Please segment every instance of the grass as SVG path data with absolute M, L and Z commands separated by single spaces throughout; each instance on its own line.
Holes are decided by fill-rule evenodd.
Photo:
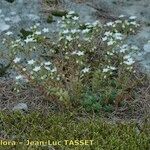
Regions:
M 69 150 L 148 150 L 149 146 L 150 137 L 149 136 L 149 128 L 148 124 L 144 124 L 140 130 L 135 123 L 109 123 L 99 118 L 94 118 L 90 117 L 88 118 L 78 117 L 74 115 L 66 113 L 62 114 L 58 113 L 59 114 L 49 114 L 47 115 L 43 113 L 38 112 L 34 112 L 27 114 L 22 114 L 18 112 L 13 113 L 7 112 L 0 112 L 0 119 L 1 123 L 0 127 L 1 135 L 1 139 L 6 140 L 22 141 L 24 144 L 20 145 L 18 144 L 15 146 L 0 146 L 0 150 L 7 149 L 23 150 L 26 149 L 39 150 L 43 149 L 45 150 L 49 149 L 48 146 L 29 146 L 25 145 L 27 139 L 34 141 L 34 140 L 39 141 L 47 141 L 48 139 L 52 141 L 77 140 L 94 140 L 92 145 L 68 145 L 70 144 L 65 145 L 64 143 L 60 146 L 53 146 L 53 150 L 64 150 L 62 149 Z

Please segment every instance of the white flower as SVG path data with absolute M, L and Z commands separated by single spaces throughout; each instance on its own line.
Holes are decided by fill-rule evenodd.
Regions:
M 76 54 L 79 56 L 83 56 L 84 54 L 84 52 L 82 51 L 78 51 Z
M 128 48 L 128 45 L 126 44 L 124 44 L 120 47 L 123 48 Z
M 24 40 L 26 43 L 33 42 L 35 41 L 34 38 L 30 37 L 28 37 Z
M 5 33 L 7 36 L 8 34 L 8 36 L 13 34 L 13 32 L 9 31 Z
M 68 14 L 71 15 L 76 13 L 73 11 L 69 11 Z
M 49 31 L 49 29 L 47 28 L 43 28 L 43 30 L 41 30 L 45 33 L 48 33 Z
M 125 53 L 127 49 L 126 48 L 122 48 L 120 51 L 121 53 Z
M 62 20 L 65 20 L 65 16 L 62 16 Z
M 88 23 L 85 23 L 86 26 L 90 26 L 92 24 Z
M 108 44 L 106 45 L 110 46 L 114 44 L 116 42 L 112 40 L 114 39 L 112 39 L 106 43 Z
M 75 15 L 72 19 L 76 21 L 77 20 L 80 18 L 76 16 Z
M 123 35 L 120 33 L 115 33 L 113 36 L 114 38 L 118 40 L 122 40 L 123 39 Z
M 42 80 L 47 78 L 47 75 L 44 75 L 42 76 L 41 77 Z
M 71 36 L 66 36 L 66 38 L 69 42 L 70 41 L 73 39 Z
M 111 22 L 106 23 L 107 26 L 111 26 L 115 23 Z
M 69 32 L 68 28 L 67 30 L 65 30 L 61 33 L 65 34 L 69 33 Z
M 59 81 L 60 79 L 60 77 L 57 77 L 56 80 Z
M 131 58 L 130 58 L 126 61 L 123 62 L 128 65 L 131 65 L 136 62 Z
M 106 53 L 111 56 L 113 55 L 113 53 L 109 52 Z
M 90 68 L 86 68 L 82 69 L 82 72 L 85 73 L 89 72 Z
M 45 78 L 45 76 L 41 76 L 41 80 L 44 80 Z
M 43 63 L 46 65 L 51 65 L 51 62 L 49 61 L 47 62 Z
M 72 29 L 71 32 L 72 33 L 74 34 L 78 32 L 78 30 L 74 29 Z
M 104 68 L 103 71 L 105 73 L 109 71 L 109 68 Z
M 44 68 L 49 71 L 51 70 L 51 68 L 46 66 Z
M 106 35 L 105 37 L 102 38 L 102 41 L 106 41 L 107 39 Z
M 130 59 L 132 57 L 130 55 L 126 55 L 125 54 L 124 59 Z
M 41 31 L 36 31 L 35 34 L 37 35 L 41 35 Z
M 134 22 L 130 22 L 131 25 L 137 25 L 136 21 L 132 21 Z
M 23 76 L 21 75 L 19 75 L 14 78 L 17 80 L 23 79 Z
M 52 73 L 57 71 L 57 68 L 56 67 L 51 70 Z
M 33 59 L 31 60 L 29 60 L 28 63 L 30 65 L 34 64 L 35 62 Z
M 113 34 L 109 31 L 108 31 L 103 34 L 106 36 L 111 36 Z
M 116 20 L 115 23 L 122 23 L 122 20 Z
M 85 29 L 81 32 L 83 33 L 87 33 L 91 30 L 89 29 Z
M 133 60 L 134 59 L 130 57 L 132 56 L 127 55 L 125 56 L 124 57 L 125 61 L 123 62 L 128 65 L 131 65 L 136 62 Z
M 33 71 L 38 72 L 41 68 L 41 66 L 36 66 L 33 70 Z
M 122 28 L 125 28 L 125 26 L 126 25 L 122 24 Z
M 119 18 L 121 18 L 125 17 L 125 15 L 120 15 Z
M 71 15 L 66 15 L 67 18 L 71 18 L 73 16 Z
M 95 26 L 99 25 L 100 22 L 98 20 L 94 22 L 93 21 L 93 26 Z
M 138 50 L 139 48 L 137 46 L 133 45 L 131 48 L 134 50 Z
M 18 40 L 14 41 L 18 43 L 21 42 L 21 39 L 17 39 Z
M 108 67 L 112 70 L 116 70 L 116 68 L 112 66 Z
M 136 16 L 130 16 L 129 19 L 133 20 L 137 18 Z
M 21 69 L 25 72 L 26 70 L 26 68 Z
M 17 57 L 12 61 L 15 63 L 16 63 L 20 62 L 21 58 Z

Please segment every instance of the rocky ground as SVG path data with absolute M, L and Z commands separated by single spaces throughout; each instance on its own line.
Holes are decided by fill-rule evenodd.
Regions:
M 149 0 L 93 0 L 86 0 L 88 1 L 80 0 L 61 0 L 58 8 L 69 10 L 73 10 L 80 14 L 80 20 L 87 22 L 91 22 L 95 20 L 99 20 L 102 22 L 109 21 L 115 18 L 122 14 L 128 16 L 136 16 L 139 21 L 141 25 L 141 28 L 137 34 L 129 37 L 128 42 L 133 43 L 140 47 L 141 51 L 138 56 L 136 56 L 137 59 L 143 67 L 143 71 L 150 72 L 150 43 L 147 42 L 150 40 L 150 5 Z M 25 0 L 15 0 L 14 2 L 10 3 L 5 0 L 1 0 L 0 3 L 0 36 L 4 35 L 9 29 L 17 33 L 22 28 L 27 28 L 36 23 L 40 23 L 41 28 L 45 27 L 49 27 L 49 29 L 53 32 L 57 31 L 56 25 L 56 21 L 50 24 L 47 23 L 45 15 L 50 11 L 51 7 L 42 3 L 45 1 L 37 0 L 31 0 L 33 1 L 28 0 L 24 1 Z

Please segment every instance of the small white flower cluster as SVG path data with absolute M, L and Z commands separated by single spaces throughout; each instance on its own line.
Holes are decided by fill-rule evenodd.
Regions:
M 135 62 L 131 56 L 129 55 L 125 55 L 124 58 L 124 64 L 129 65 L 133 65 Z
M 104 33 L 104 37 L 102 37 L 102 41 L 105 42 L 106 41 L 108 46 L 111 46 L 112 45 L 118 41 L 124 40 L 122 39 L 124 38 L 123 34 L 117 32 L 115 33 L 109 32 L 111 31 L 107 31 Z
M 22 80 L 23 78 L 23 76 L 21 75 L 19 75 L 14 78 L 17 80 Z
M 79 22 L 79 17 L 77 16 L 76 15 L 74 11 L 72 11 L 68 13 L 68 15 L 62 17 L 62 21 L 57 22 L 61 25 L 61 27 L 60 38 L 59 40 L 65 39 L 67 41 L 65 42 L 70 42 L 74 40 L 78 39 L 82 37 L 85 41 L 91 41 L 91 37 L 94 35 L 90 34 L 92 35 L 88 34 L 95 29 L 98 29 L 96 28 L 101 26 L 100 25 L 99 21 L 95 21 L 94 23 L 85 23 L 85 26 L 86 28 L 81 29 L 81 24 Z
M 28 35 L 24 41 L 26 44 L 32 42 L 36 42 L 36 39 L 31 35 L 29 35 L 29 37 Z
M 14 32 L 9 31 L 5 33 L 5 34 L 9 36 L 14 34 L 12 33 Z
M 120 19 L 113 22 L 109 22 L 105 24 L 107 25 L 104 25 L 109 28 L 113 28 L 114 30 L 118 30 L 123 29 L 121 31 L 125 32 L 125 33 L 129 32 L 133 32 L 134 33 L 136 28 L 140 26 L 135 19 L 138 17 L 134 16 L 131 16 L 127 18 L 126 16 L 122 15 L 120 15 L 119 18 Z
M 25 76 L 21 75 L 17 75 L 15 78 L 16 82 L 17 85 L 19 82 L 25 82 L 25 83 L 29 82 L 27 78 Z
M 20 57 L 16 57 L 13 61 L 15 63 L 19 63 L 21 59 Z
M 138 47 L 134 45 L 130 46 L 126 44 L 124 44 L 120 46 L 120 44 L 118 48 L 119 48 L 119 52 L 124 53 L 131 53 L 131 50 L 135 52 L 140 49 Z
M 40 65 L 33 65 L 38 61 L 36 61 L 32 59 L 28 61 L 27 60 L 28 65 L 32 66 L 32 70 L 35 72 L 39 72 L 41 70 L 46 69 L 48 71 L 52 72 L 52 73 L 57 71 L 57 69 L 55 68 L 52 69 L 52 63 L 49 61 L 45 62 L 41 62 Z
M 29 79 L 34 79 L 35 81 L 35 79 L 39 80 L 40 79 L 44 81 L 48 77 L 52 79 L 56 79 L 58 81 L 60 80 L 60 76 L 57 73 L 57 68 L 55 67 L 54 66 L 50 61 L 42 62 L 39 64 L 38 61 L 32 59 L 27 61 L 27 65 L 26 68 L 23 68 L 21 74 L 23 74 L 23 72 L 27 72 L 29 77 L 31 78 Z M 19 75 L 15 78 L 17 82 L 18 85 L 18 81 L 23 81 L 23 80 L 27 82 L 27 80 L 24 76 L 20 75 Z M 15 66 L 15 64 L 19 65 L 18 64 L 21 60 L 21 58 L 20 57 L 16 57 L 13 61 Z
M 102 72 L 105 73 L 115 70 L 116 70 L 116 67 L 111 66 L 107 66 L 105 69 L 104 67 Z
M 86 67 L 80 71 L 84 73 L 84 74 L 89 72 L 90 70 L 90 68 L 89 67 Z
M 75 51 L 71 53 L 74 55 L 83 56 L 84 54 L 84 52 L 82 51 Z

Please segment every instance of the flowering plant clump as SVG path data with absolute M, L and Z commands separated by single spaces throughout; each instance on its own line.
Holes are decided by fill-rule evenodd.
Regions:
M 31 28 L 31 33 L 24 38 L 20 38 L 11 43 L 11 53 L 15 55 L 13 61 L 13 67 L 17 70 L 18 74 L 16 77 L 17 85 L 19 85 L 20 81 L 24 81 L 33 85 L 49 99 L 53 100 L 66 106 L 83 106 L 88 110 L 98 111 L 102 109 L 107 110 L 112 110 L 114 106 L 118 107 L 122 102 L 131 99 L 133 95 L 131 94 L 136 84 L 134 77 L 135 72 L 134 67 L 135 60 L 132 56 L 133 53 L 139 49 L 133 45 L 128 45 L 123 43 L 128 33 L 134 33 L 139 25 L 132 16 L 128 21 L 122 19 L 107 23 L 103 26 L 97 21 L 93 23 L 80 23 L 79 16 L 72 11 L 70 11 L 67 15 L 62 17 L 62 20 L 58 22 L 60 29 L 58 36 L 53 37 L 53 39 L 48 38 L 49 31 L 46 27 L 40 31 L 38 29 L 38 25 Z

